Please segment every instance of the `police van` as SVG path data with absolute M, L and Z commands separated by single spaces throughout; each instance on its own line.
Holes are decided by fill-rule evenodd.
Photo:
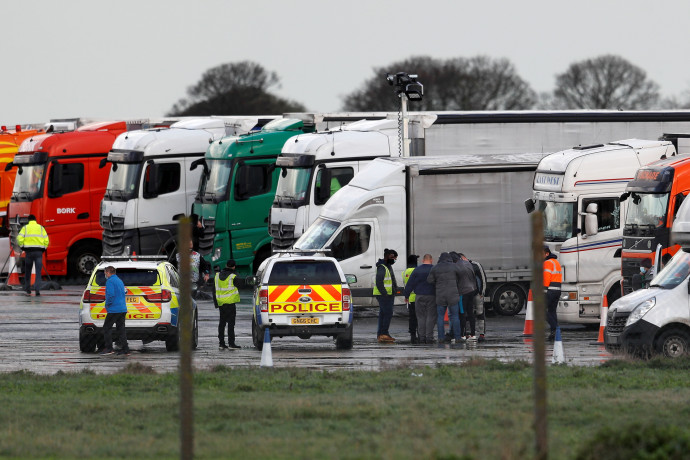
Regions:
M 270 337 L 296 336 L 303 339 L 307 339 L 314 335 L 334 337 L 336 349 L 351 349 L 353 344 L 353 317 L 350 288 L 348 282 L 356 282 L 356 278 L 352 275 L 345 276 L 335 258 L 319 255 L 309 255 L 279 254 L 265 260 L 259 268 L 255 276 L 249 277 L 248 281 L 254 288 L 254 308 L 252 324 L 252 337 L 254 346 L 258 349 L 262 349 L 266 328 L 270 330 Z

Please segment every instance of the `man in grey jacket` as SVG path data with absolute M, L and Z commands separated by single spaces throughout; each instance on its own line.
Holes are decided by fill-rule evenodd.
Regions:
M 438 347 L 443 347 L 442 338 L 445 337 L 444 316 L 447 310 L 450 323 L 456 339 L 456 346 L 460 346 L 462 342 L 459 313 L 460 289 L 463 274 L 459 266 L 453 262 L 449 253 L 443 251 L 438 260 L 438 264 L 433 267 L 428 276 L 427 281 L 435 287 L 435 293 L 437 309 L 437 326 L 439 341 Z

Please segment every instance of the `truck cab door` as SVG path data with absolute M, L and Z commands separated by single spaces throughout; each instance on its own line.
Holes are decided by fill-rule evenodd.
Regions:
M 50 242 L 49 251 L 68 250 L 67 245 L 73 236 L 82 231 L 89 230 L 90 219 L 98 219 L 98 216 L 91 216 L 91 201 L 87 174 L 88 170 L 80 159 L 60 159 L 62 160 L 49 162 L 48 175 L 48 180 L 46 184 L 44 215 L 45 226 L 50 229 Z
M 353 297 L 358 297 L 356 305 L 373 305 L 372 288 L 372 280 L 375 279 L 377 255 L 383 251 L 376 251 L 380 245 L 378 225 L 375 220 L 362 219 L 364 220 L 352 221 L 333 237 L 328 245 L 334 258 L 340 263 L 342 269 L 345 274 L 353 274 L 357 276 L 357 282 L 351 285 Z
M 177 222 L 173 220 L 173 216 L 187 213 L 184 183 L 182 178 L 184 165 L 182 160 L 168 158 L 164 160 L 149 161 L 143 165 L 143 172 L 141 176 L 140 193 L 136 219 L 136 225 L 139 230 L 141 252 L 145 254 L 159 254 L 161 244 L 176 234 Z M 155 229 L 167 229 L 170 233 Z

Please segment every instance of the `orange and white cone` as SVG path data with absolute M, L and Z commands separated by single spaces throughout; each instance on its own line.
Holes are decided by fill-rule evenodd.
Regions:
M 602 304 L 600 310 L 600 322 L 599 333 L 597 341 L 597 344 L 601 344 L 604 343 L 604 334 L 606 325 L 606 321 L 608 310 L 608 304 L 607 297 L 604 295 Z
M 565 358 L 562 340 L 561 334 L 560 327 L 557 327 L 553 349 L 552 364 L 561 364 L 565 363 Z
M 10 259 L 10 269 L 8 278 L 7 283 L 8 286 L 21 286 L 21 284 L 17 267 L 15 254 L 13 250 L 11 250 Z
M 528 298 L 526 310 L 526 315 L 523 332 L 523 335 L 529 336 L 533 335 L 533 320 L 534 322 L 533 313 L 533 301 L 532 290 L 530 289 L 528 293 Z
M 265 330 L 264 339 L 260 364 L 260 367 L 273 367 L 273 363 L 271 345 L 271 340 L 269 328 L 267 327 Z

